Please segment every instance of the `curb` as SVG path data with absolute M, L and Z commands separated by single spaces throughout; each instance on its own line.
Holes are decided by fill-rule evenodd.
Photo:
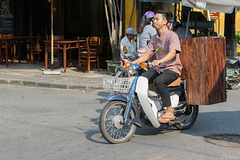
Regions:
M 63 89 L 68 89 L 79 90 L 90 91 L 103 90 L 103 87 L 94 86 L 84 85 L 86 86 L 80 85 L 72 85 L 56 84 L 52 83 L 36 82 L 32 81 L 16 80 L 10 80 L 0 79 L 0 84 L 7 84 L 18 85 L 32 87 L 50 88 Z

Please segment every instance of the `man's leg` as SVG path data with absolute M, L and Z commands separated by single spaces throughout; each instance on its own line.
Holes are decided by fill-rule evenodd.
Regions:
M 149 71 L 142 73 L 142 75 L 140 75 L 147 78 L 149 82 L 149 84 L 153 83 L 153 80 L 160 75 L 159 74 L 157 71 L 153 70 L 149 70 Z
M 163 73 L 158 76 L 155 80 L 155 85 L 161 97 L 161 99 L 163 103 L 163 107 L 167 107 L 166 113 L 158 120 L 162 123 L 167 123 L 172 119 L 174 118 L 173 110 L 171 104 L 170 97 L 168 89 L 168 85 L 170 84 L 178 78 L 179 76 L 178 74 L 170 70 L 165 70 Z

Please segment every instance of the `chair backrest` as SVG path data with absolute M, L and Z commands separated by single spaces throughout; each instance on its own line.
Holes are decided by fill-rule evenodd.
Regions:
M 91 52 L 95 50 L 93 49 L 96 49 L 96 53 L 99 54 L 100 48 L 100 37 L 88 37 L 86 41 L 87 41 L 87 47 L 89 50 L 90 51 L 91 49 Z
M 100 37 L 89 37 L 90 43 L 91 46 L 94 47 L 98 46 L 99 48 L 100 44 Z

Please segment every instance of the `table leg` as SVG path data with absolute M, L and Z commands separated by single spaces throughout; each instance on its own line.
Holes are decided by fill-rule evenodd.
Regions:
M 5 58 L 6 63 L 6 67 L 8 67 L 8 41 L 6 41 L 5 46 L 6 44 L 5 48 L 6 60 Z
M 16 60 L 16 46 L 17 45 L 13 44 L 13 50 L 14 60 Z
M 45 70 L 47 70 L 48 66 L 48 54 L 47 47 L 47 43 L 45 43 Z
M 72 52 L 73 51 L 69 50 L 69 56 L 70 62 L 68 66 L 68 67 L 72 67 L 73 66 L 72 63 Z
M 64 61 L 63 59 L 64 63 L 64 73 L 66 73 L 66 44 L 64 44 L 63 47 L 63 54 L 64 58 L 63 56 Z
M 33 62 L 35 65 L 35 57 L 33 53 L 33 48 L 34 46 L 32 40 L 29 44 L 30 48 L 30 56 L 31 54 L 30 58 L 31 56 L 30 62 Z
M 30 44 L 26 43 L 27 49 L 27 58 L 28 64 L 31 60 L 31 56 L 29 50 L 29 45 Z
M 0 45 L 0 65 L 3 61 L 2 60 L 2 45 Z

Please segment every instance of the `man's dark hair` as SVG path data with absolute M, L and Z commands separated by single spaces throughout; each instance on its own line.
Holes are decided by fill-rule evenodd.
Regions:
M 155 14 L 159 14 L 158 13 L 163 15 L 163 17 L 167 20 L 168 24 L 169 22 L 172 23 L 173 19 L 173 14 L 170 12 L 159 9 L 155 11 Z

